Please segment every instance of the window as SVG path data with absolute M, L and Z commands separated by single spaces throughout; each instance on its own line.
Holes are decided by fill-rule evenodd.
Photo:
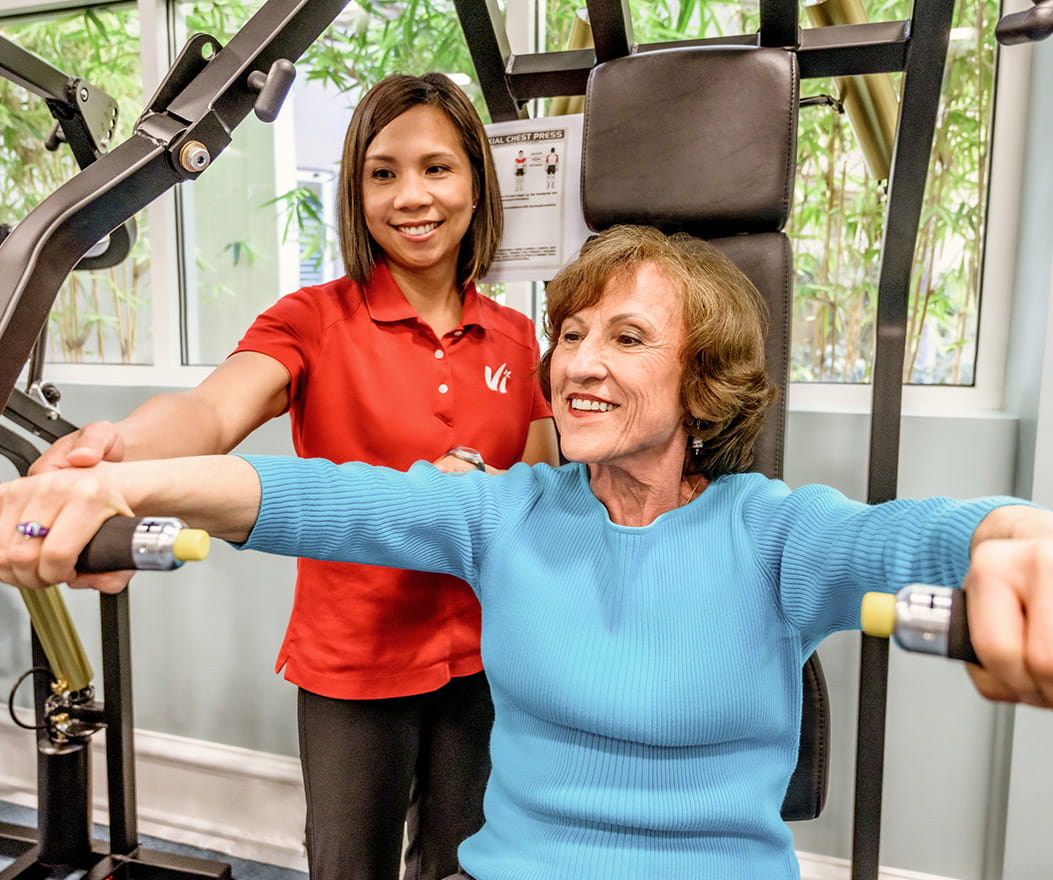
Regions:
M 113 268 L 73 272 L 59 291 L 47 325 L 48 359 L 54 362 L 137 364 L 150 363 L 152 356 L 149 238 L 145 214 L 136 217 L 137 239 L 129 257 Z M 69 76 L 81 78 L 116 100 L 119 108 L 118 125 L 112 144 L 127 138 L 143 101 L 139 57 L 139 15 L 135 5 L 125 4 L 7 19 L 0 27 L 3 36 Z M 13 226 L 37 204 L 80 170 L 69 149 L 61 144 L 53 152 L 43 146 L 56 124 L 42 98 L 7 80 L 0 80 L 0 186 L 5 194 L 2 222 Z
M 334 254 L 335 237 L 333 233 L 336 216 L 336 174 L 332 169 L 320 170 L 304 169 L 291 197 L 295 201 L 289 217 L 297 217 L 299 257 L 299 272 L 298 283 L 302 286 L 319 284 L 336 277 L 340 274 L 339 264 Z
M 980 287 L 985 233 L 986 200 L 996 54 L 994 28 L 1000 11 L 996 0 L 966 0 L 957 6 L 913 275 L 904 381 L 925 384 L 970 385 L 974 380 Z M 844 106 L 843 85 L 827 80 L 803 80 L 801 96 L 824 99 L 801 109 L 795 201 L 787 230 L 794 242 L 796 269 L 792 379 L 798 382 L 869 382 L 873 362 L 874 316 L 887 172 L 868 166 Z M 755 32 L 759 26 L 758 3 L 730 0 L 630 0 L 633 38 L 642 44 Z M 573 18 L 581 3 L 574 0 L 548 0 L 546 26 L 548 50 L 566 49 L 574 46 Z M 866 4 L 869 21 L 907 19 L 911 4 L 903 0 L 869 0 Z M 803 7 L 801 27 L 820 25 L 815 3 Z M 894 108 L 900 76 L 884 77 Z
M 60 364 L 156 364 L 161 371 L 180 364 L 208 366 L 223 359 L 258 312 L 304 282 L 333 277 L 340 271 L 334 233 L 332 193 L 344 128 L 359 93 L 388 72 L 440 69 L 457 76 L 487 119 L 452 0 L 351 0 L 336 22 L 301 58 L 293 91 L 276 123 L 267 126 L 250 117 L 234 132 L 234 141 L 193 185 L 180 186 L 150 209 L 160 241 L 150 241 L 146 212 L 137 218 L 139 237 L 132 258 L 114 269 L 74 274 L 63 288 L 49 322 L 49 361 Z M 985 215 L 996 55 L 993 31 L 999 12 L 997 0 L 964 0 L 958 7 L 917 255 L 905 376 L 912 382 L 968 386 L 984 371 L 976 366 L 980 283 L 986 244 Z M 868 382 L 873 346 L 873 308 L 883 209 L 883 182 L 866 167 L 849 118 L 834 108 L 842 94 L 837 83 L 806 79 L 802 95 L 832 99 L 801 110 L 798 180 L 789 231 L 794 238 L 797 270 L 793 379 L 811 384 Z M 142 19 L 173 27 L 168 50 L 173 54 L 190 32 L 201 30 L 224 41 L 259 7 L 259 0 L 179 0 L 167 24 L 155 0 L 140 0 L 140 8 L 128 3 L 5 19 L 0 32 L 59 67 L 85 78 L 121 102 L 119 140 L 125 138 L 144 101 L 139 56 L 161 39 L 140 40 L 138 8 L 154 10 Z M 0 82 L 0 112 L 4 127 L 0 158 L 8 222 L 14 222 L 77 170 L 67 150 L 47 154 L 39 147 L 53 123 L 42 101 L 10 83 Z M 635 39 L 642 44 L 752 31 L 760 23 L 756 0 L 629 0 Z M 509 30 L 515 52 L 565 49 L 581 36 L 581 0 L 509 0 Z M 866 0 L 871 20 L 906 18 L 908 0 Z M 171 281 L 178 274 L 179 318 L 166 327 Z M 540 103 L 535 115 L 575 108 L 557 99 Z
M 973 384 L 985 229 L 987 186 L 996 49 L 994 34 L 999 5 L 991 0 L 969 0 L 957 6 L 918 234 L 909 309 L 904 381 L 918 384 L 969 385 Z M 830 81 L 804 80 L 801 96 L 831 96 L 835 102 L 802 108 L 799 132 L 799 162 L 795 200 L 788 231 L 795 241 L 796 277 L 792 379 L 798 381 L 869 382 L 873 362 L 874 312 L 882 236 L 887 164 L 866 160 L 851 118 L 843 110 L 844 87 Z M 906 18 L 909 7 L 885 4 L 873 18 Z M 901 76 L 886 77 L 893 112 Z M 894 131 L 894 111 L 889 128 Z

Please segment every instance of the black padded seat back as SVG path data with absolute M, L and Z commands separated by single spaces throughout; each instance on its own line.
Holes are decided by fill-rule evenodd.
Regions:
M 788 784 L 781 808 L 781 816 L 786 821 L 800 821 L 818 818 L 825 805 L 828 783 L 830 722 L 828 689 L 818 653 L 813 653 L 804 664 L 802 672 L 802 712 L 797 764 Z
M 781 49 L 703 46 L 639 53 L 596 65 L 590 75 L 587 89 L 584 127 L 582 203 L 586 222 L 596 232 L 619 223 L 650 225 L 667 232 L 684 231 L 705 239 L 742 233 L 781 231 L 791 210 L 795 166 L 799 75 L 795 53 Z
M 800 77 L 795 53 L 786 50 L 737 46 L 702 46 L 645 52 L 608 61 L 592 69 L 586 94 L 582 167 L 582 205 L 587 224 L 597 232 L 621 222 L 653 226 L 667 232 L 686 232 L 711 241 L 751 279 L 768 305 L 770 323 L 766 354 L 769 377 L 781 392 L 754 447 L 754 470 L 779 478 L 782 474 L 793 266 L 790 246 L 782 231 L 792 206 Z
M 618 224 L 651 225 L 667 233 L 686 232 L 711 241 L 752 280 L 768 306 L 769 319 L 765 367 L 780 393 L 754 446 L 754 469 L 774 478 L 782 475 L 793 279 L 792 251 L 782 230 L 791 210 L 795 169 L 799 79 L 796 54 L 785 49 L 736 46 L 699 46 L 644 52 L 607 61 L 592 68 L 586 94 L 582 167 L 582 204 L 588 226 L 597 232 Z M 785 820 L 815 819 L 824 807 L 827 784 L 829 724 L 827 688 L 817 655 L 811 656 L 803 668 L 802 726 L 798 762 L 781 809 Z
M 767 412 L 764 425 L 754 444 L 753 470 L 774 477 L 782 477 L 786 416 L 786 390 L 789 373 L 793 266 L 790 242 L 781 231 L 708 239 L 711 243 L 733 262 L 754 284 L 765 301 L 768 311 L 768 330 L 765 341 L 765 366 L 769 377 L 779 390 L 779 397 Z

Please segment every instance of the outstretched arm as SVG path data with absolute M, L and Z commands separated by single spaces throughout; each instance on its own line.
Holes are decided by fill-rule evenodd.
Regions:
M 242 458 L 230 456 L 208 456 L 167 460 L 100 464 L 92 468 L 65 469 L 0 484 L 0 581 L 26 587 L 45 587 L 62 581 L 78 587 L 97 587 L 111 593 L 123 587 L 105 576 L 76 575 L 76 557 L 104 520 L 114 515 L 165 515 L 182 517 L 190 526 L 207 530 L 216 537 L 240 543 L 249 535 L 260 508 L 260 485 L 255 470 Z M 25 537 L 17 530 L 18 523 L 42 523 L 50 531 L 42 538 Z
M 269 356 L 253 352 L 238 352 L 222 363 L 195 388 L 180 392 L 158 395 L 146 401 L 125 418 L 115 423 L 95 422 L 56 441 L 33 465 L 30 473 L 37 474 L 69 467 L 90 467 L 102 461 L 141 460 L 228 452 L 260 425 L 282 412 L 287 405 L 289 376 L 284 366 Z

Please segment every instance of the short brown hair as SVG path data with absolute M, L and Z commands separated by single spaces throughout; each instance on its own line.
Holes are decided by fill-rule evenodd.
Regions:
M 368 231 L 362 207 L 362 177 L 366 151 L 373 140 L 385 126 L 408 110 L 421 105 L 436 106 L 444 112 L 459 133 L 471 166 L 476 207 L 461 245 L 457 269 L 457 282 L 462 286 L 486 273 L 496 252 L 503 230 L 503 217 L 499 186 L 486 132 L 474 107 L 462 89 L 441 73 L 429 73 L 419 77 L 399 74 L 386 77 L 369 90 L 356 107 L 345 136 L 339 179 L 338 228 L 341 252 L 347 274 L 353 280 L 363 284 L 371 278 L 380 249 Z
M 550 396 L 551 359 L 561 326 L 567 318 L 600 302 L 612 280 L 632 276 L 641 264 L 653 264 L 676 288 L 681 296 L 685 330 L 680 399 L 689 416 L 685 429 L 704 443 L 701 453 L 685 455 L 686 472 L 703 474 L 710 479 L 747 470 L 753 460 L 753 443 L 762 426 L 765 412 L 775 397 L 775 390 L 764 369 L 764 340 L 767 316 L 765 303 L 749 279 L 711 244 L 685 234 L 666 235 L 651 227 L 615 226 L 584 244 L 579 257 L 559 272 L 546 288 L 547 304 L 546 333 L 550 344 L 538 368 L 543 390 Z

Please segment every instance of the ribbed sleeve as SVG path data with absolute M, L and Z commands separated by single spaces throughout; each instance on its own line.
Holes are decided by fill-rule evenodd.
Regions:
M 874 506 L 853 502 L 826 486 L 807 486 L 792 492 L 780 484 L 757 477 L 744 477 L 755 484 L 743 507 L 744 519 L 763 557 L 776 562 L 780 604 L 790 624 L 803 634 L 808 652 L 834 631 L 858 628 L 861 599 L 865 591 L 893 591 L 913 581 L 959 587 L 968 568 L 970 537 L 981 520 L 995 507 L 1020 501 L 1005 496 L 963 501 L 948 499 L 898 500 Z
M 478 557 L 505 523 L 499 512 L 515 497 L 520 504 L 529 499 L 534 484 L 523 476 L 526 466 L 513 469 L 522 476 L 492 482 L 479 472 L 445 473 L 422 461 L 405 472 L 353 462 L 338 465 L 326 460 L 262 456 L 244 456 L 260 477 L 262 492 L 260 513 L 244 548 L 331 561 L 353 562 L 452 574 L 476 585 L 478 578 Z

